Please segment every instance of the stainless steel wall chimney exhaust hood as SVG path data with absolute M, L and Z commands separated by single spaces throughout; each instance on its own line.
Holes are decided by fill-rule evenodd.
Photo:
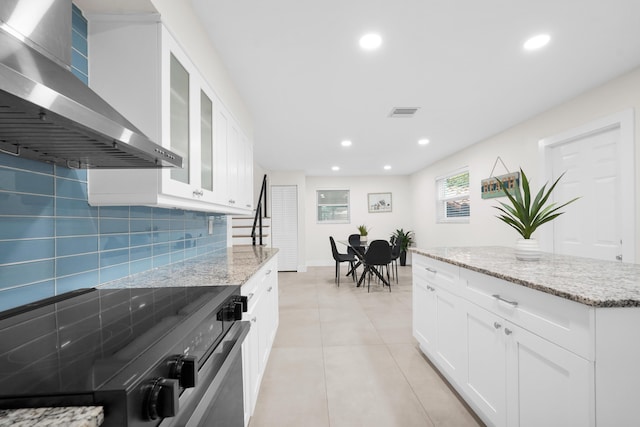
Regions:
M 44 161 L 72 168 L 137 168 L 182 167 L 182 158 L 152 141 L 70 72 L 72 0 L 1 0 L 0 5 L 0 151 L 17 156 Z

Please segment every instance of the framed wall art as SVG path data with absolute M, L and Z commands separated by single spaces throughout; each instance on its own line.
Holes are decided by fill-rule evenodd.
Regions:
M 392 193 L 368 193 L 368 213 L 375 213 L 392 212 Z

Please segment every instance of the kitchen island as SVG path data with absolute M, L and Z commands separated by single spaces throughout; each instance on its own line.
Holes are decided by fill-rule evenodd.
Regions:
M 245 425 L 251 415 L 262 376 L 278 324 L 277 269 L 277 249 L 249 246 L 238 246 L 158 268 L 104 284 L 100 288 L 109 289 L 216 286 L 240 286 L 240 293 L 247 296 L 249 311 L 243 315 L 243 320 L 252 320 L 250 334 L 243 343 L 242 358 L 245 386 L 244 402 L 250 402 L 245 407 Z M 0 410 L 0 426 L 10 425 L 41 426 L 66 426 L 89 427 L 101 425 L 109 408 L 105 410 L 102 406 L 70 407 L 61 408 L 33 408 Z
M 534 262 L 516 260 L 513 249 L 501 247 L 451 247 L 447 248 L 413 248 L 413 331 L 422 351 L 487 424 L 499 426 L 615 426 L 635 425 L 637 418 L 633 409 L 640 399 L 637 385 L 640 381 L 640 333 L 636 330 L 640 322 L 640 265 L 549 254 Z

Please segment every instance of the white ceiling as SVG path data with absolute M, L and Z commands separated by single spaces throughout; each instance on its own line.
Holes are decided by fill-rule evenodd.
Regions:
M 367 175 L 412 173 L 464 147 L 488 137 L 640 65 L 640 0 L 328 0 L 312 2 L 297 0 L 191 0 L 254 118 L 254 150 L 258 164 L 270 170 L 303 170 L 309 175 Z M 552 36 L 551 43 L 542 51 L 526 52 L 521 48 L 526 38 L 544 31 Z M 362 51 L 357 44 L 360 36 L 370 30 L 382 34 L 383 46 L 376 52 Z M 414 118 L 387 118 L 392 107 L 421 107 Z M 347 150 L 339 145 L 344 138 L 354 142 Z M 417 146 L 419 138 L 430 138 L 429 146 Z M 340 166 L 340 172 L 331 172 L 332 165 Z M 392 165 L 391 171 L 382 171 L 385 164 Z
M 640 0 L 326 0 L 313 2 L 298 0 L 191 0 L 254 119 L 254 151 L 258 164 L 269 170 L 302 170 L 309 175 L 367 175 L 412 173 L 462 148 L 482 140 L 640 65 Z M 526 38 L 544 31 L 553 37 L 546 49 L 527 53 L 521 48 Z M 375 52 L 362 51 L 357 44 L 361 34 L 372 31 L 382 34 L 383 46 Z M 388 118 L 392 107 L 421 107 L 413 118 Z M 344 138 L 354 142 L 349 149 L 339 145 Z M 432 141 L 426 147 L 416 144 L 421 137 Z M 148 7 L 148 0 L 136 0 L 140 8 Z M 131 8 L 131 0 L 117 0 L 126 7 Z M 96 0 L 74 0 L 96 6 Z M 330 169 L 335 165 L 341 168 L 337 173 Z M 392 170 L 382 170 L 387 163 Z

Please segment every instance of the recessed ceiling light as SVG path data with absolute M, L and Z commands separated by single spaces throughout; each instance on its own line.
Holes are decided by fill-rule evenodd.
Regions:
M 333 166 L 332 169 L 334 171 L 338 171 L 340 170 L 339 166 Z
M 419 145 L 426 145 L 430 143 L 429 139 L 420 139 L 418 142 Z
M 530 38 L 524 43 L 523 48 L 526 50 L 536 50 L 541 48 L 545 46 L 549 43 L 551 37 L 547 34 L 540 34 Z
M 391 166 L 389 165 L 385 165 L 384 168 L 384 170 L 390 170 L 391 168 Z
M 362 49 L 369 50 L 377 49 L 382 44 L 382 39 L 380 35 L 375 33 L 370 33 L 365 35 L 360 38 L 359 43 Z
M 352 145 L 352 141 L 348 140 L 343 140 L 341 143 L 342 146 L 347 147 Z

